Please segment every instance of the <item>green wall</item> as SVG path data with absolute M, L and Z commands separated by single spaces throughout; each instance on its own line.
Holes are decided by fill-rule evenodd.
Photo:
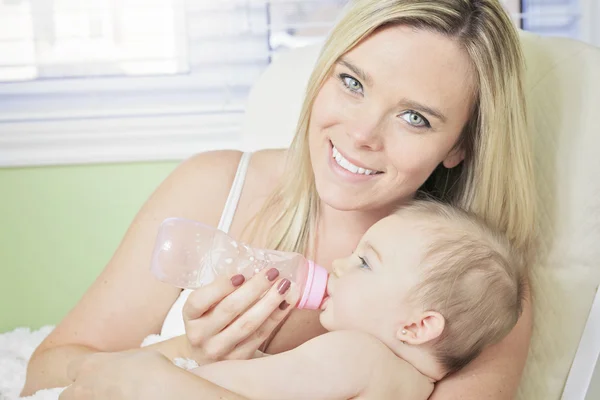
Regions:
M 56 324 L 71 308 L 109 260 L 138 209 L 157 186 L 176 166 L 178 162 L 160 162 L 156 163 L 116 164 L 56 167 L 0 169 L 0 332 L 11 330 L 18 326 L 37 328 L 46 324 Z

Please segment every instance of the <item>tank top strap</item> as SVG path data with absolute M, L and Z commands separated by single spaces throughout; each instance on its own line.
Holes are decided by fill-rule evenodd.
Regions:
M 239 202 L 246 177 L 250 159 L 252 154 L 251 152 L 244 152 L 241 158 L 226 202 L 217 228 L 226 233 L 228 233 Z
M 224 207 L 218 227 L 221 230 L 228 233 L 240 198 L 246 175 L 250 159 L 252 153 L 245 152 L 241 157 L 235 177 L 226 202 Z M 185 289 L 180 294 L 178 298 L 172 306 L 166 317 L 161 330 L 161 338 L 166 339 L 180 335 L 185 334 L 185 327 L 182 315 L 183 306 L 189 296 L 193 291 L 189 289 Z

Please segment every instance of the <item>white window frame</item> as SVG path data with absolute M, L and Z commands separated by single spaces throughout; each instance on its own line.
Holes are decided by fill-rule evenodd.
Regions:
M 210 95 L 210 89 L 196 74 L 171 75 L 53 79 L 0 83 L 0 99 L 18 99 L 0 104 L 0 167 L 13 167 L 167 160 L 181 160 L 197 152 L 223 148 L 241 148 L 241 127 L 245 98 L 233 92 L 226 93 L 222 87 L 215 87 L 214 100 Z M 123 99 L 126 95 L 143 97 L 145 101 L 132 101 L 124 106 L 123 101 L 113 104 L 110 99 Z M 164 99 L 164 92 L 170 93 L 170 98 Z
M 185 97 L 194 86 L 194 80 L 186 76 L 163 77 L 78 79 L 76 86 L 60 80 L 39 81 L 8 84 L 0 88 L 0 92 L 31 99 L 31 106 L 19 107 L 19 112 L 5 112 L 0 104 L 0 167 L 10 167 L 164 160 L 181 160 L 197 152 L 221 148 L 238 148 L 240 144 L 240 131 L 243 106 L 240 102 L 213 104 L 194 100 L 194 96 Z M 118 97 L 124 93 L 144 94 L 140 88 L 157 90 L 166 89 L 177 91 L 184 99 L 175 105 L 162 101 L 158 96 L 142 105 L 134 104 L 130 107 L 111 107 L 109 103 L 99 107 L 89 107 L 72 111 L 80 95 L 87 93 L 101 94 Z M 57 100 L 53 95 L 58 89 L 62 100 L 60 109 L 53 110 L 47 105 Z M 36 99 L 45 99 L 40 107 Z

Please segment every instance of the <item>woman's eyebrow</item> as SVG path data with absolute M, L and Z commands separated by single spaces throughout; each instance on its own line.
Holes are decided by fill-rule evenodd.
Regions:
M 447 120 L 446 116 L 439 110 L 435 108 L 430 107 L 418 102 L 406 98 L 401 100 L 398 104 L 401 106 L 425 113 L 437 118 L 444 124 Z
M 337 64 L 340 64 L 346 67 L 355 73 L 361 80 L 367 84 L 367 85 L 372 86 L 373 81 L 369 74 L 368 74 L 363 70 L 357 66 L 353 64 L 343 57 L 341 57 L 337 62 Z

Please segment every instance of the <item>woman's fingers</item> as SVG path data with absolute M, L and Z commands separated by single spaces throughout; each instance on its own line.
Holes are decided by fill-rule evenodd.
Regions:
M 256 352 L 264 342 L 268 339 L 271 334 L 290 312 L 293 308 L 287 300 L 283 300 L 275 311 L 268 317 L 264 323 L 249 336 L 235 347 L 226 358 L 231 359 L 243 360 L 253 358 Z
M 226 297 L 238 287 L 243 284 L 245 280 L 243 275 L 236 275 L 230 278 L 218 277 L 210 284 L 193 291 L 189 296 L 183 308 L 183 315 L 185 320 L 193 320 L 199 318 L 213 307 L 217 303 Z
M 192 343 L 196 345 L 216 335 L 220 332 L 259 299 L 273 284 L 279 275 L 279 271 L 275 268 L 265 271 L 261 271 L 245 283 L 222 300 L 202 318 L 189 323 L 188 336 L 192 341 Z
M 290 306 L 285 306 L 284 300 L 288 304 L 294 304 L 297 299 L 297 295 L 295 291 L 291 291 L 291 282 L 286 279 L 281 279 L 269 290 L 267 294 L 241 315 L 221 332 L 210 339 L 205 346 L 205 351 L 211 355 L 224 355 L 232 351 L 244 341 L 249 340 L 253 344 L 257 343 L 256 348 L 250 351 L 248 341 L 244 347 L 249 349 L 240 349 L 240 354 L 247 350 L 251 355 L 276 327 L 289 311 Z M 281 311 L 280 306 L 286 309 Z

